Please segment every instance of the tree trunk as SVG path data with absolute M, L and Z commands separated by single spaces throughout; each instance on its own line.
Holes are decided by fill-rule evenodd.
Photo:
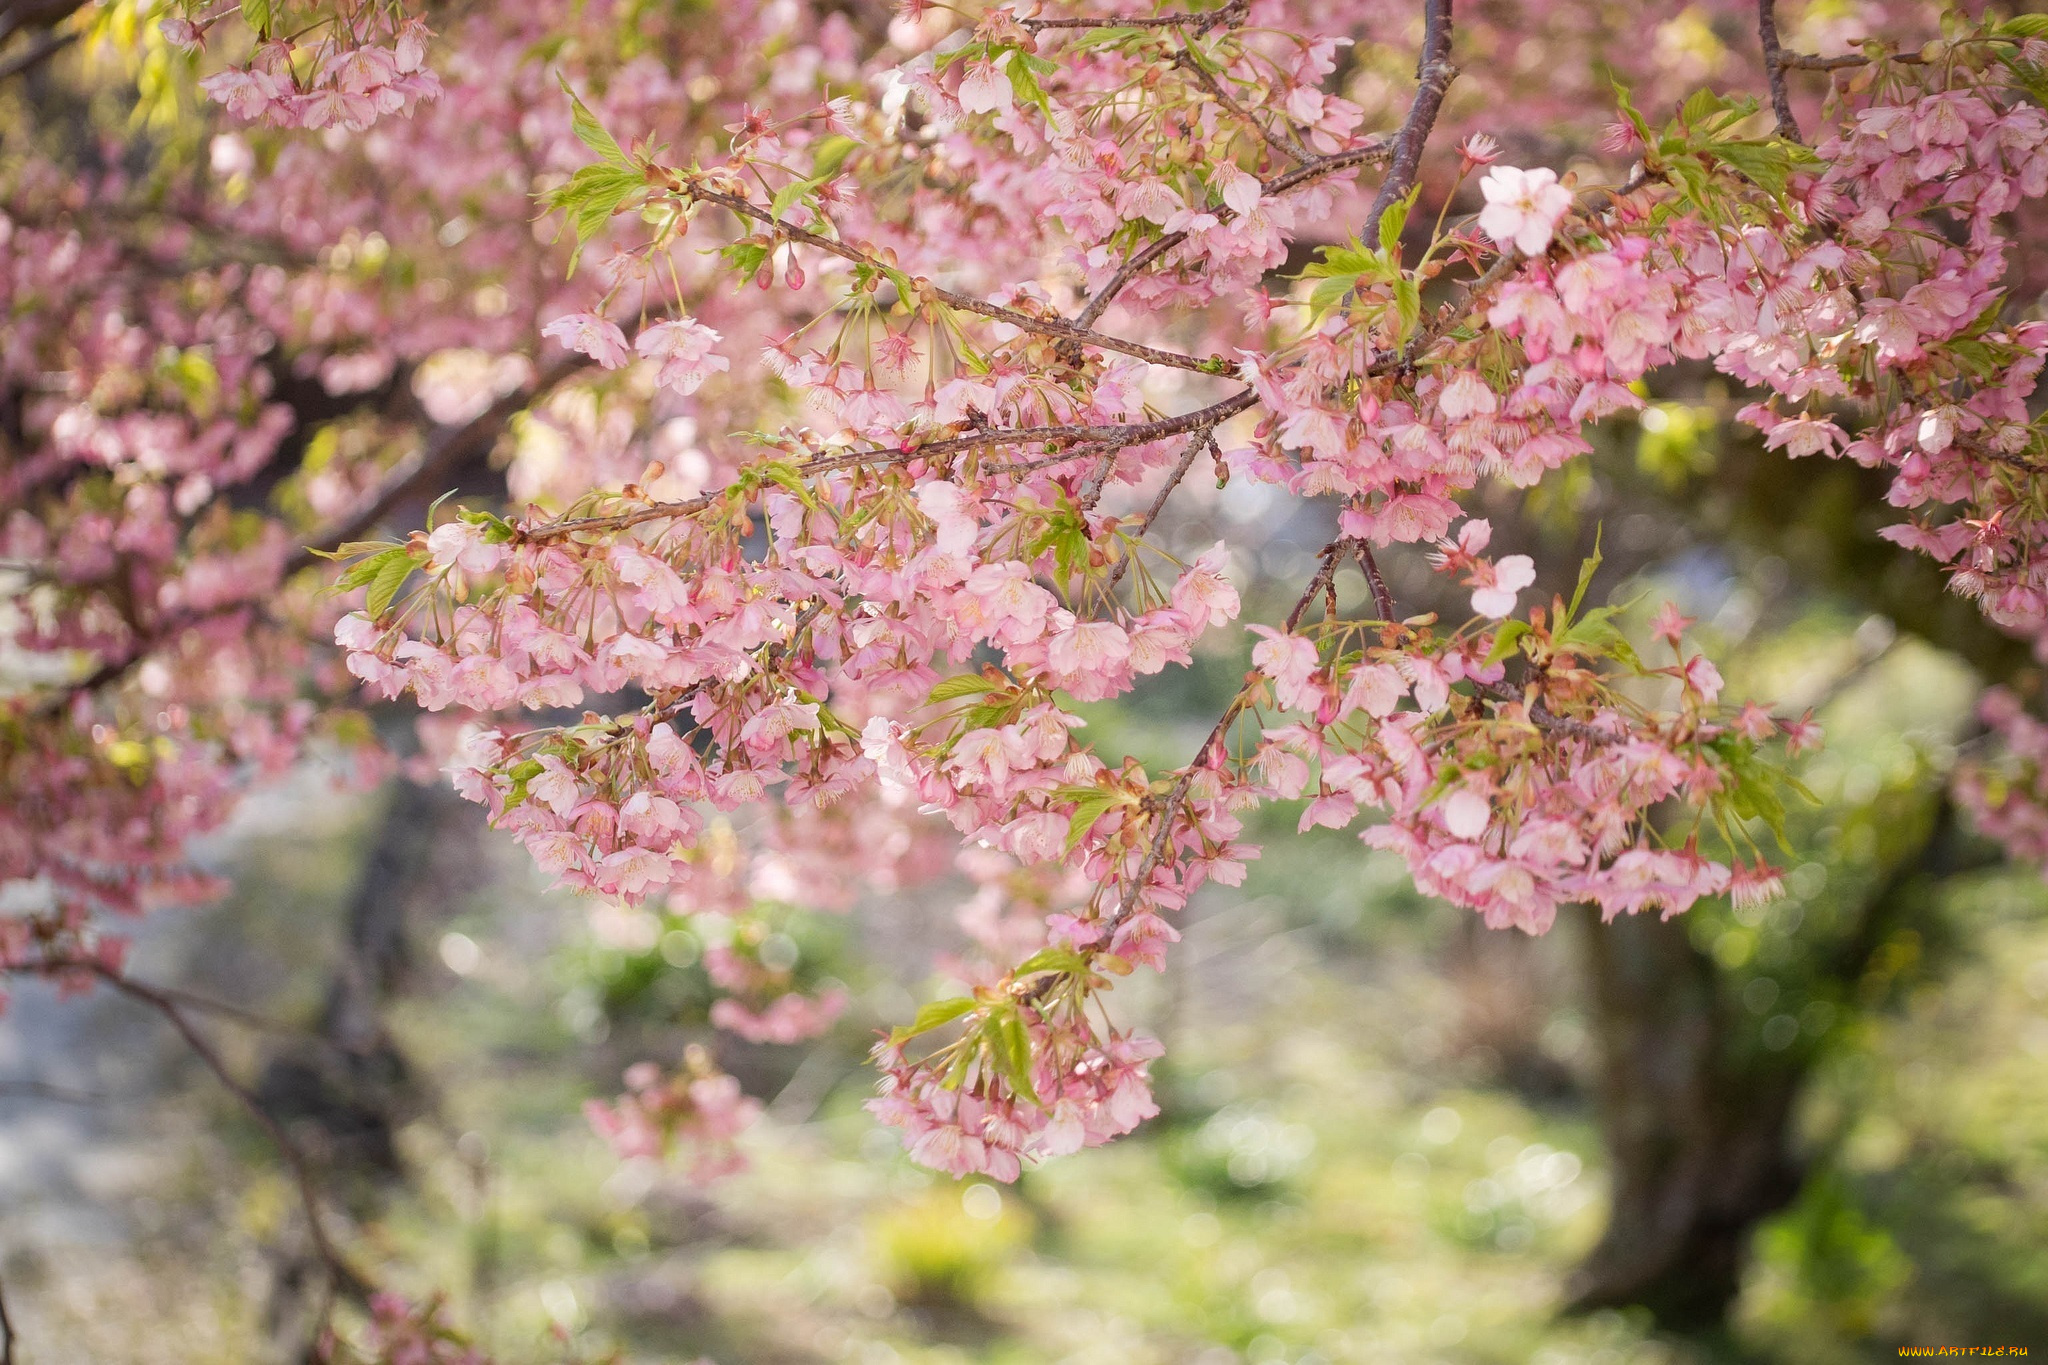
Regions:
M 1739 1286 L 1749 1233 L 1760 1220 L 1788 1205 L 1798 1192 L 1803 1172 L 1790 1149 L 1788 1121 L 1804 1068 L 1784 1056 L 1750 1053 L 1746 1064 L 1739 1060 L 1713 962 L 1691 944 L 1685 922 L 1638 915 L 1602 926 L 1588 909 L 1584 926 L 1600 1069 L 1598 1108 L 1612 1167 L 1612 1209 L 1607 1233 L 1569 1285 L 1574 1309 L 1642 1304 L 1667 1328 L 1692 1332 L 1719 1325 Z
M 1669 1330 L 1697 1333 L 1719 1330 L 1740 1286 L 1750 1237 L 1759 1223 L 1797 1199 L 1807 1172 L 1791 1136 L 1793 1110 L 1820 1048 L 1805 1041 L 1778 1053 L 1756 1044 L 1756 1025 L 1733 998 L 1732 978 L 1692 944 L 1685 920 L 1636 915 L 1604 926 L 1583 906 L 1582 931 L 1599 1063 L 1598 1110 L 1614 1174 L 1608 1231 L 1568 1285 L 1572 1310 L 1640 1304 Z M 1873 965 L 1896 935 L 1909 933 L 1927 950 L 1944 940 L 1938 906 L 1944 882 L 1995 863 L 1995 851 L 1967 835 L 1946 793 L 1937 793 L 1914 812 L 1898 811 L 1886 832 L 1896 858 L 1830 940 L 1812 943 L 1804 965 L 1808 989 L 1829 982 L 1826 995 L 1868 1011 L 1884 1007 L 1899 985 L 1891 975 L 1871 976 Z

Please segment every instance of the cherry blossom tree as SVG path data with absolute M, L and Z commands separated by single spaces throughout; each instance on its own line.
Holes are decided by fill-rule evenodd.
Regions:
M 1742 416 L 1769 449 L 1883 472 L 1891 541 L 1932 558 L 1993 625 L 2030 645 L 2048 637 L 2048 525 L 2034 392 L 2048 344 L 2015 226 L 2048 189 L 2048 21 L 1900 5 L 1782 37 L 1773 4 L 1725 8 L 1755 40 L 1750 69 L 1717 89 L 1642 52 L 1586 53 L 1586 70 L 1512 75 L 1521 44 L 1593 46 L 1579 7 L 1233 0 L 1219 6 L 727 6 L 681 21 L 561 2 L 437 12 L 387 3 L 106 4 L 0 10 L 30 33 L 7 74 L 32 80 L 65 45 L 134 79 L 136 123 L 165 127 L 146 160 L 27 136 L 5 173 L 5 634 L 0 968 L 145 999 L 219 1065 L 184 1001 L 125 973 L 120 918 L 210 894 L 187 850 L 252 788 L 319 750 L 367 780 L 389 768 L 361 708 L 408 697 L 437 766 L 560 883 L 608 900 L 717 913 L 765 874 L 821 910 L 857 907 L 862 889 L 957 872 L 980 888 L 958 985 L 878 1042 L 875 1112 L 928 1167 L 998 1179 L 1127 1133 L 1152 1115 L 1153 1040 L 1116 1022 L 1115 982 L 1167 966 L 1190 897 L 1244 877 L 1249 813 L 1276 801 L 1403 859 L 1417 887 L 1504 929 L 1539 935 L 1572 903 L 1611 919 L 1777 896 L 1791 758 L 1822 741 L 1812 715 L 1733 695 L 1674 607 L 1633 615 L 1606 601 L 1600 561 L 1538 565 L 1466 508 L 1482 486 L 1533 487 L 1588 456 L 1590 428 L 1635 413 L 1658 374 L 1708 366 L 1749 393 Z M 671 1153 L 707 1179 L 731 1167 L 756 1104 L 702 1052 L 636 1068 L 591 1121 L 627 1157 Z M 1285 610 L 1247 620 L 1240 543 L 1186 544 L 1180 510 L 1241 480 L 1320 517 L 1328 539 Z M 1132 698 L 1204 652 L 1240 648 L 1250 667 L 1201 745 L 1164 769 L 1092 743 L 1076 705 Z M 2042 855 L 2044 739 L 2015 696 L 1991 694 L 1983 716 L 2003 744 L 1957 771 L 1956 799 L 2018 858 Z M 757 1042 L 811 1037 L 845 1005 L 739 940 L 711 962 L 718 1025 Z M 1426 562 L 1453 610 L 1397 601 L 1383 563 Z M 384 1304 L 382 1341 L 438 1332 L 431 1312 Z M 341 1280 L 370 1283 L 326 1237 L 309 1183 L 309 1219 Z M 760 810 L 737 848 L 724 815 Z M 1608 126 L 1571 145 L 1592 102 Z

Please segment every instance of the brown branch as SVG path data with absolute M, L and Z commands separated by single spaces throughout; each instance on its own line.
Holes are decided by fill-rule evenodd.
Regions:
M 277 1149 L 297 1185 L 315 1251 L 340 1286 L 355 1295 L 366 1296 L 374 1291 L 375 1285 L 331 1240 L 322 1219 L 320 1200 L 307 1156 L 251 1090 L 238 1081 L 212 1046 L 187 1017 L 179 1001 L 162 990 L 138 983 L 103 965 L 94 964 L 94 972 L 111 987 L 160 1012 L 218 1080 L 234 1096 L 265 1131 Z
M 1221 107 L 1255 131 L 1266 144 L 1284 158 L 1299 164 L 1306 164 L 1314 158 L 1294 140 L 1282 137 L 1257 119 L 1229 94 L 1215 77 L 1189 49 L 1184 48 L 1174 56 L 1175 63 L 1190 73 Z
M 1526 704 L 1526 710 L 1530 723 L 1542 729 L 1595 742 L 1609 744 L 1618 742 L 1619 736 L 1588 723 L 1558 716 L 1546 708 L 1540 700 Z M 1475 689 L 1496 700 L 1510 703 L 1526 701 L 1525 693 L 1504 682 L 1488 684 L 1474 681 Z
M 1262 184 L 1262 193 L 1266 198 L 1281 195 L 1321 177 L 1389 155 L 1390 142 L 1383 138 L 1377 138 L 1358 147 L 1317 159 Z M 1074 322 L 1078 327 L 1091 327 L 1129 282 L 1162 256 L 1184 242 L 1189 234 L 1180 231 L 1157 238 L 1126 261 L 1089 302 Z M 1211 204 L 1208 209 L 1224 223 L 1234 220 L 1236 213 L 1226 205 Z
M 1391 625 L 1396 619 L 1396 608 L 1368 542 L 1361 539 L 1355 542 L 1360 563 L 1368 582 L 1377 609 L 1383 622 Z
M 1143 536 L 1162 512 L 1166 503 L 1190 469 L 1194 461 L 1204 449 L 1214 450 L 1215 446 L 1214 426 L 1203 430 L 1189 442 L 1180 459 L 1172 470 L 1150 506 L 1130 534 L 1135 538 Z M 1105 591 L 1114 591 L 1129 568 L 1134 555 L 1126 551 L 1111 570 L 1105 584 Z
M 1848 54 L 1832 57 L 1823 57 L 1807 54 L 1785 53 L 1780 56 L 1778 64 L 1785 69 L 1829 72 L 1868 65 L 1876 61 L 1886 61 L 1904 65 L 1926 65 L 1927 59 L 1917 53 L 1888 53 L 1876 58 L 1858 54 Z
M 1246 685 L 1238 692 L 1203 742 L 1193 763 L 1182 769 L 1172 788 L 1158 805 L 1154 838 L 1104 928 L 1110 935 L 1135 913 L 1139 897 L 1153 872 L 1163 862 L 1171 842 L 1173 822 L 1185 802 L 1195 776 L 1226 737 L 1229 730 L 1246 707 L 1258 681 L 1255 675 L 1249 675 Z M 1322 565 L 1285 619 L 1285 631 L 1292 632 L 1315 600 L 1332 586 L 1338 565 L 1356 542 L 1345 536 L 1326 544 L 1321 553 Z
M 0 1365 L 15 1365 L 16 1360 L 15 1345 L 15 1332 L 5 1303 L 4 1289 L 0 1289 Z
M 1019 26 L 1032 33 L 1062 30 L 1092 30 L 1108 28 L 1147 28 L 1188 27 L 1199 33 L 1237 22 L 1249 10 L 1249 0 L 1231 0 L 1228 4 L 1214 11 L 1150 17 L 1124 17 L 1033 19 L 1016 20 Z
M 1396 137 L 1390 167 L 1366 216 L 1369 228 L 1376 226 L 1388 207 L 1410 191 L 1418 174 L 1422 152 L 1440 111 L 1447 89 L 1459 70 L 1450 60 L 1452 37 L 1451 0 L 1425 0 L 1425 35 L 1417 66 L 1418 92 Z
M 36 67 L 76 40 L 79 35 L 75 30 L 61 33 L 51 32 L 43 34 L 20 52 L 0 63 L 0 81 L 11 79 Z
M 1786 66 L 1776 23 L 1776 0 L 1758 0 L 1758 24 L 1760 40 L 1771 94 L 1771 101 L 1777 122 L 1777 131 L 1780 138 L 1795 142 L 1802 141 L 1802 136 L 1792 108 L 1785 73 Z
M 1089 326 L 1055 318 L 1043 318 L 991 303 L 937 285 L 924 277 L 913 277 L 913 288 L 952 308 L 981 315 L 1033 333 L 1124 354 L 1149 363 L 1207 374 L 1228 373 L 1232 367 L 1226 359 L 1193 357 L 1165 351 L 1092 330 Z M 670 180 L 670 189 L 691 199 L 715 203 L 786 238 L 864 266 L 894 269 L 873 255 L 847 243 L 786 222 L 742 197 L 707 188 L 685 175 Z
M 1118 448 L 1141 444 L 1212 426 L 1256 403 L 1256 392 L 1247 388 L 1224 400 L 1181 416 L 1128 425 L 1052 427 L 985 431 L 933 441 L 905 449 L 872 448 L 813 460 L 798 468 L 797 474 L 807 476 L 856 467 L 883 467 L 975 448 L 1059 441 L 1112 444 Z M 580 533 L 623 529 L 650 521 L 686 516 L 709 509 L 726 498 L 723 492 L 670 503 L 654 503 L 627 513 L 561 519 L 522 533 L 527 540 L 549 540 Z M 1078 457 L 1071 452 L 1062 459 Z

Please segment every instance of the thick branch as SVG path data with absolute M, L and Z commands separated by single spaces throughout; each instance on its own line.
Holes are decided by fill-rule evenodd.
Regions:
M 0 62 L 0 81 L 7 80 L 31 70 L 76 40 L 79 35 L 74 30 L 61 33 L 51 32 L 43 34 L 21 51 Z
M 1410 191 L 1415 182 L 1423 150 L 1440 110 L 1449 85 L 1459 71 L 1450 60 L 1452 33 L 1451 0 L 1426 0 L 1424 41 L 1418 63 L 1418 91 L 1396 139 L 1389 169 L 1367 214 L 1368 225 L 1377 225 L 1387 208 Z
M 1779 136 L 1789 141 L 1801 141 L 1801 133 L 1792 109 L 1785 74 L 1785 62 L 1776 23 L 1776 0 L 1758 0 L 1758 25 L 1761 44 Z

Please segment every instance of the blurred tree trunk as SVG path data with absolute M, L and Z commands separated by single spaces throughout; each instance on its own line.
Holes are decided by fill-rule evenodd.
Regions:
M 1712 960 L 1692 945 L 1684 921 L 1636 915 L 1602 927 L 1589 906 L 1584 934 L 1599 1071 L 1597 1105 L 1612 1168 L 1612 1207 L 1607 1232 L 1569 1285 L 1574 1309 L 1636 1304 L 1650 1308 L 1661 1325 L 1684 1332 L 1717 1326 L 1738 1289 L 1749 1234 L 1758 1222 L 1788 1205 L 1798 1193 L 1802 1172 L 1790 1149 L 1788 1121 L 1803 1069 L 1776 1053 L 1744 1066 L 1731 1044 L 1731 1022 Z
M 1567 1286 L 1572 1311 L 1630 1305 L 1646 1306 L 1666 1330 L 1704 1334 L 1719 1330 L 1740 1287 L 1751 1236 L 1759 1223 L 1796 1201 L 1808 1176 L 1791 1128 L 1796 1104 L 1822 1046 L 1803 1040 L 1779 1052 L 1758 1044 L 1758 1022 L 1734 1000 L 1733 978 L 1692 943 L 1685 918 L 1627 917 L 1602 926 L 1591 907 L 1582 907 L 1581 931 L 1598 1066 L 1597 1109 L 1612 1169 L 1612 1203 L 1607 1231 Z M 1910 939 L 1918 971 L 1927 969 L 1926 948 L 1944 938 L 1938 910 L 1943 882 L 1996 863 L 1995 852 L 1968 836 L 1945 792 L 1936 792 L 1915 817 L 1892 823 L 1895 860 L 1828 943 L 1817 943 L 1805 967 L 1808 982 L 1861 1011 L 1883 1009 L 1900 985 L 1896 964 L 1909 956 L 1885 951 L 1893 943 Z
M 445 783 L 421 784 L 401 779 L 390 783 L 383 811 L 371 829 L 357 884 L 351 896 L 315 1037 L 287 1044 L 271 1056 L 256 1085 L 259 1102 L 293 1132 L 315 1163 L 329 1194 L 361 1215 L 379 1201 L 381 1189 L 405 1177 L 395 1134 L 428 1103 L 417 1076 L 385 1025 L 384 1008 L 404 982 L 411 958 L 411 934 L 444 915 L 475 876 L 481 820 Z M 329 1285 L 309 1245 L 277 1249 L 265 1312 L 267 1332 L 279 1361 L 309 1361 L 315 1325 Z

